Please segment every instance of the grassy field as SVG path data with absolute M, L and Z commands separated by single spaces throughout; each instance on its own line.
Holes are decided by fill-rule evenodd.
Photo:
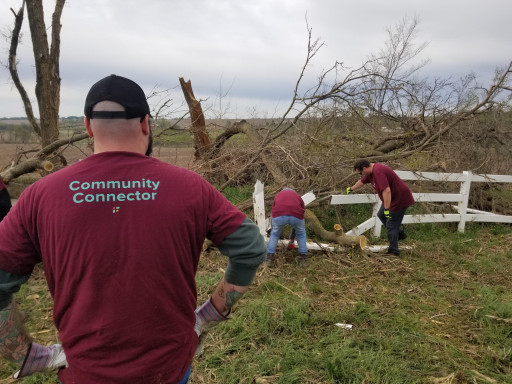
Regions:
M 457 233 L 455 224 L 423 224 L 407 226 L 409 238 L 403 243 L 411 248 L 398 257 L 342 250 L 333 254 L 314 253 L 307 267 L 300 267 L 294 261 L 295 251 L 280 250 L 275 268 L 261 267 L 253 286 L 237 306 L 229 321 L 220 325 L 209 334 L 203 355 L 195 359 L 191 383 L 422 383 L 452 384 L 471 383 L 512 383 L 512 226 L 471 224 L 465 234 Z M 42 268 L 38 268 L 31 279 L 17 296 L 20 307 L 28 313 L 27 325 L 35 340 L 42 343 L 55 343 L 58 339 L 51 322 L 51 300 L 47 294 Z M 226 264 L 225 257 L 213 251 L 203 256 L 197 278 L 199 302 L 204 301 L 222 275 Z M 44 374 L 18 381 L 24 383 L 56 383 L 55 374 Z M 4 363 L 0 367 L 0 383 L 9 383 L 14 367 Z M 338 323 L 353 325 L 351 330 L 338 327 Z M 373 244 L 385 244 L 384 239 L 370 239 Z

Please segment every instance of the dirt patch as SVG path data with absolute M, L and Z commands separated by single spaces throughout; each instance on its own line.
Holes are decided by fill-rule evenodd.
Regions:
M 194 157 L 194 149 L 189 147 L 182 147 L 178 148 L 160 146 L 162 147 L 154 147 L 153 156 L 167 163 L 190 169 L 193 167 Z M 20 158 L 29 158 L 40 149 L 37 144 L 0 144 L 0 172 L 10 166 L 15 159 Z M 66 147 L 61 153 L 68 165 L 72 164 L 87 157 L 92 154 L 92 148 L 85 142 L 79 145 Z M 30 184 L 42 176 L 38 171 L 24 176 L 10 182 L 8 186 L 9 193 L 13 199 L 17 199 L 22 191 Z
M 154 148 L 153 156 L 165 162 L 187 168 L 191 168 L 194 160 L 194 149 L 190 147 L 166 147 L 162 146 Z M 37 144 L 0 144 L 0 170 L 7 168 L 18 156 L 30 158 L 39 148 Z M 62 153 L 69 165 L 92 154 L 92 148 L 85 144 L 74 146 L 69 146 L 64 149 Z

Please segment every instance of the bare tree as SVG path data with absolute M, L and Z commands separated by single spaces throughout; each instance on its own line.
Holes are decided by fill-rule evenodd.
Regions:
M 512 62 L 502 68 L 497 68 L 494 80 L 487 88 L 477 83 L 475 75 L 471 74 L 459 80 L 419 78 L 419 71 L 428 63 L 417 58 L 426 45 L 415 45 L 414 41 L 417 19 L 410 22 L 404 19 L 393 28 L 388 30 L 388 40 L 383 50 L 377 55 L 372 55 L 360 68 L 344 71 L 343 65 L 337 63 L 329 70 L 320 75 L 317 85 L 299 96 L 297 90 L 289 110 L 297 112 L 294 118 L 269 129 L 266 143 L 270 143 L 300 123 L 307 123 L 306 115 L 313 126 L 321 121 L 325 124 L 324 120 L 355 117 L 363 129 L 351 136 L 346 135 L 344 139 L 352 143 L 351 147 L 359 149 L 348 151 L 351 155 L 348 159 L 350 166 L 354 157 L 368 157 L 376 161 L 404 158 L 429 150 L 440 143 L 451 130 L 487 111 L 500 108 L 511 101 L 503 94 L 511 89 Z M 309 45 L 307 63 L 314 55 L 319 45 L 315 42 Z M 326 80 L 331 71 L 337 80 L 328 85 Z M 384 125 L 389 129 L 383 130 Z
M 312 37 L 312 29 L 308 26 L 308 42 L 306 59 L 299 74 L 289 106 L 281 118 L 256 126 L 245 120 L 235 123 L 211 141 L 209 156 L 201 159 L 206 162 L 216 162 L 218 171 L 224 170 L 226 180 L 220 188 L 246 181 L 252 182 L 263 174 L 262 167 L 268 174 L 267 185 L 272 184 L 275 191 L 286 184 L 304 191 L 314 189 L 327 195 L 336 192 L 339 185 L 352 176 L 351 168 L 357 158 L 366 157 L 373 161 L 397 161 L 421 154 L 425 158 L 431 156 L 433 148 L 448 148 L 447 139 L 464 125 L 486 112 L 499 109 L 510 104 L 511 77 L 512 63 L 496 71 L 496 76 L 491 85 L 484 87 L 477 83 L 476 76 L 471 74 L 459 80 L 435 78 L 420 78 L 421 70 L 429 63 L 419 57 L 427 44 L 415 44 L 415 38 L 418 21 L 404 19 L 388 30 L 388 38 L 382 50 L 375 55 L 370 55 L 359 67 L 349 68 L 342 62 L 335 62 L 332 67 L 320 73 L 314 86 L 304 90 L 303 83 L 310 65 L 324 43 Z M 245 134 L 250 144 L 226 156 L 225 144 L 237 134 Z M 434 162 L 426 161 L 429 166 L 434 166 Z M 266 193 L 267 197 L 272 198 L 272 193 Z
M 8 63 L 9 71 L 14 84 L 18 91 L 22 100 L 27 118 L 33 130 L 39 138 L 42 149 L 26 160 L 17 159 L 10 168 L 3 171 L 1 175 L 6 182 L 25 173 L 38 169 L 42 169 L 48 172 L 53 169 L 52 162 L 58 162 L 66 166 L 66 161 L 62 154 L 57 152 L 58 148 L 89 137 L 86 133 L 74 135 L 68 139 L 59 139 L 59 123 L 60 89 L 61 82 L 59 65 L 60 51 L 61 18 L 65 0 L 56 0 L 51 20 L 51 40 L 48 40 L 47 27 L 45 23 L 43 4 L 42 0 L 23 0 L 18 13 L 11 8 L 14 18 L 14 25 L 11 36 Z M 32 44 L 36 71 L 36 79 L 35 92 L 39 114 L 39 120 L 36 119 L 31 101 L 19 75 L 17 67 L 18 62 L 17 51 L 26 8 Z
M 48 41 L 47 28 L 45 24 L 42 0 L 23 1 L 18 13 L 11 9 L 15 19 L 15 23 L 12 34 L 9 55 L 9 70 L 14 83 L 21 96 L 28 119 L 34 131 L 39 136 L 43 148 L 58 139 L 59 135 L 58 123 L 59 119 L 60 93 L 60 86 L 61 82 L 59 68 L 61 26 L 60 22 L 65 0 L 56 0 L 52 16 L 51 35 L 51 42 Z M 36 81 L 35 92 L 37 100 L 40 119 L 39 124 L 35 118 L 31 102 L 18 74 L 17 67 L 17 50 L 21 28 L 23 23 L 25 6 L 27 11 L 35 62 L 36 74 Z
M 410 22 L 404 19 L 392 29 L 388 31 L 388 43 L 379 56 L 372 56 L 370 62 L 365 67 L 366 73 L 377 74 L 368 85 L 368 92 L 363 92 L 361 98 L 355 101 L 359 111 L 358 116 L 368 126 L 379 132 L 378 139 L 372 141 L 372 148 L 361 155 L 376 160 L 380 160 L 407 157 L 430 148 L 445 136 L 450 131 L 464 122 L 492 109 L 501 107 L 507 99 L 501 96 L 510 88 L 512 76 L 512 62 L 497 71 L 494 79 L 488 87 L 484 87 L 478 83 L 475 74 L 470 74 L 458 80 L 437 78 L 431 79 L 419 77 L 418 71 L 425 65 L 427 61 L 418 61 L 417 57 L 426 45 L 415 46 L 413 39 L 417 25 L 417 19 Z M 382 130 L 383 125 L 388 129 Z

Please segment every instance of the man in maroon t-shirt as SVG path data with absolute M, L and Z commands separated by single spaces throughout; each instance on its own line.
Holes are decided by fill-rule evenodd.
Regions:
M 363 177 L 352 186 L 347 188 L 347 194 L 362 187 L 365 183 L 370 183 L 378 195 L 382 203 L 377 215 L 383 224 L 386 226 L 389 243 L 388 254 L 399 255 L 398 241 L 404 239 L 408 236 L 401 228 L 401 224 L 407 208 L 415 203 L 412 193 L 409 188 L 390 167 L 379 163 L 371 163 L 365 159 L 361 159 L 354 164 L 354 169 Z
M 206 331 L 224 319 L 252 282 L 259 265 L 265 260 L 266 248 L 258 227 L 199 175 L 148 156 L 151 151 L 150 109 L 143 91 L 135 82 L 112 74 L 94 84 L 87 95 L 84 111 L 86 132 L 94 139 L 94 154 L 62 170 L 46 176 L 26 189 L 7 217 L 0 224 L 0 353 L 21 367 L 14 377 L 23 377 L 42 370 L 59 369 L 59 380 L 63 383 L 127 384 L 188 383 L 193 355 L 199 352 Z M 43 262 L 45 276 L 54 301 L 53 318 L 62 343 L 46 347 L 33 342 L 26 332 L 12 296 L 29 277 L 35 265 Z M 207 237 L 229 258 L 225 274 L 209 299 L 197 309 L 195 277 L 203 244 Z
M 275 262 L 275 255 L 276 247 L 282 231 L 286 225 L 290 225 L 293 229 L 299 248 L 299 252 L 298 261 L 300 265 L 307 265 L 307 249 L 305 223 L 304 217 L 305 207 L 304 203 L 300 195 L 290 188 L 285 188 L 275 196 L 272 207 L 271 218 L 272 227 L 267 247 L 267 257 L 266 262 L 267 266 L 273 266 Z

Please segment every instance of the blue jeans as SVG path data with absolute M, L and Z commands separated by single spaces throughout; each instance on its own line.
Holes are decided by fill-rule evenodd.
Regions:
M 187 384 L 189 382 L 189 378 L 191 374 L 191 365 L 190 365 L 187 371 L 183 377 L 180 381 L 179 384 Z
M 382 204 L 377 214 L 377 215 L 382 223 L 386 227 L 389 244 L 388 253 L 392 253 L 397 255 L 401 254 L 400 253 L 398 246 L 399 237 L 402 232 L 403 236 L 403 230 L 400 229 L 401 224 L 407 208 L 397 211 L 390 211 L 390 217 L 391 218 L 387 219 L 384 214 L 384 208 Z
M 271 222 L 272 227 L 269 240 L 267 247 L 267 253 L 275 253 L 277 244 L 283 229 L 287 225 L 291 225 L 295 231 L 295 235 L 298 243 L 299 249 L 299 254 L 307 254 L 306 236 L 305 223 L 305 219 L 299 219 L 293 216 L 286 215 L 272 218 Z

